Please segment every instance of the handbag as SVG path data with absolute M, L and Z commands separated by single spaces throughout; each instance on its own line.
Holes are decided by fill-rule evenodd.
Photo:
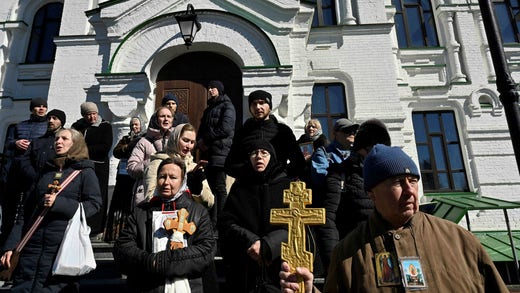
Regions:
M 80 202 L 75 214 L 72 219 L 69 220 L 64 236 L 53 265 L 52 274 L 55 275 L 80 276 L 88 273 L 96 268 L 96 262 L 94 256 L 93 249 L 90 240 L 90 228 L 87 223 L 82 203 Z
M 22 250 L 38 228 L 41 223 L 46 215 L 50 208 L 46 206 L 38 216 L 33 224 L 20 241 L 15 248 L 11 257 L 11 264 L 9 268 L 3 268 L 0 272 L 0 280 L 5 281 L 9 281 L 11 278 L 14 271 L 17 266 L 19 260 L 20 254 Z M 73 181 L 76 176 L 82 171 L 80 170 L 74 170 L 68 177 L 64 179 L 61 185 L 51 185 L 48 187 L 54 187 L 52 192 L 56 197 L 66 188 L 69 183 Z

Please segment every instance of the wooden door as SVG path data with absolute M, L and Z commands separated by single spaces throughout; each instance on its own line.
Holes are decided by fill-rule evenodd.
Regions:
M 172 93 L 178 97 L 179 102 L 177 106 L 177 111 L 181 112 L 187 115 L 191 124 L 198 130 L 203 113 L 203 112 L 207 105 L 207 97 L 208 93 L 204 84 L 186 80 L 168 80 L 166 81 L 158 81 L 156 87 L 156 98 L 155 105 L 157 109 L 161 104 L 162 97 L 168 93 Z

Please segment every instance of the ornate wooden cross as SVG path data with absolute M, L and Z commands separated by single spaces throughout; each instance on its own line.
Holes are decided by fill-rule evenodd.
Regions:
M 196 225 L 192 222 L 188 222 L 187 218 L 189 214 L 185 208 L 181 208 L 177 213 L 177 218 L 173 219 L 174 218 L 167 218 L 163 223 L 164 228 L 168 231 L 177 231 L 183 234 L 186 232 L 191 235 L 196 231 Z M 183 247 L 183 242 L 170 242 L 170 247 L 172 250 Z
M 325 223 L 325 208 L 306 208 L 305 206 L 312 203 L 312 190 L 306 188 L 305 182 L 299 181 L 291 182 L 289 190 L 284 190 L 283 202 L 290 205 L 288 208 L 281 208 L 271 209 L 270 220 L 271 224 L 288 224 L 288 243 L 282 243 L 281 252 L 281 258 L 289 264 L 293 273 L 296 267 L 307 267 L 312 273 L 313 269 L 313 254 L 305 250 L 306 246 L 305 225 L 317 225 Z M 299 280 L 300 292 L 304 292 L 303 280 Z

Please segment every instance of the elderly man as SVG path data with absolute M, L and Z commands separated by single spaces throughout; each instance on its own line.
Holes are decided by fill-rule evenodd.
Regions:
M 402 292 L 412 290 L 435 292 L 509 292 L 488 254 L 476 238 L 468 231 L 456 224 L 419 211 L 418 196 L 420 173 L 412 159 L 399 148 L 377 144 L 366 157 L 363 169 L 364 187 L 375 206 L 375 211 L 370 217 L 368 221 L 361 224 L 349 234 L 335 247 L 324 288 L 324 292 Z M 293 292 L 298 286 L 295 280 L 298 274 L 305 280 L 305 292 L 312 292 L 312 274 L 305 268 L 297 268 L 295 275 L 290 273 L 288 264 L 284 262 L 280 275 L 283 292 Z
M 98 108 L 96 104 L 92 102 L 83 102 L 80 107 L 81 115 L 84 117 L 72 124 L 72 128 L 77 130 L 83 134 L 88 148 L 89 156 L 90 160 L 94 161 L 95 165 L 95 172 L 99 180 L 102 197 L 102 207 L 96 215 L 87 220 L 91 228 L 91 235 L 95 237 L 94 241 L 102 239 L 106 219 L 108 198 L 109 164 L 109 153 L 112 147 L 113 139 L 112 127 L 110 123 L 102 118 L 99 114 Z

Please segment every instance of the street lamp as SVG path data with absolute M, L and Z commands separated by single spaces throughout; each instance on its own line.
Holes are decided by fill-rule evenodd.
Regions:
M 504 108 L 518 168 L 520 171 L 520 119 L 519 96 L 518 90 L 516 84 L 510 74 L 503 47 L 500 33 L 493 9 L 491 0 L 479 0 L 479 4 L 490 51 L 496 75 L 496 79 L 497 89 L 500 94 L 499 96 Z M 519 268 L 517 263 L 517 273 Z
M 201 29 L 201 25 L 197 18 L 197 14 L 195 14 L 194 8 L 192 4 L 189 4 L 188 3 L 186 13 L 175 16 L 176 19 L 179 25 L 180 31 L 183 38 L 186 46 L 191 46 L 195 37 L 196 33 Z

